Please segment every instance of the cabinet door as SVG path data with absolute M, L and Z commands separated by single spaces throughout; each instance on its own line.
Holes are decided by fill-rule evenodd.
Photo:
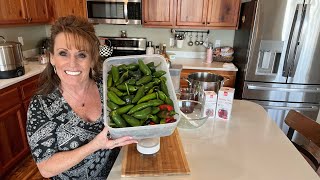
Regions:
M 143 0 L 142 8 L 143 12 L 142 10 L 143 16 L 142 14 L 143 21 L 143 25 L 146 26 L 174 26 L 175 24 L 176 11 L 175 8 L 176 4 L 176 0 Z
M 238 15 L 239 17 L 240 0 L 209 0 L 208 8 L 207 25 L 207 26 L 212 27 L 237 27 Z
M 69 15 L 73 15 L 82 17 L 87 18 L 86 7 L 86 0 L 49 0 L 49 8 L 53 15 L 53 21 L 61 17 Z
M 26 5 L 28 13 L 29 23 L 35 23 L 44 22 L 48 22 L 49 20 L 48 9 L 47 4 L 47 0 L 26 0 Z
M 178 0 L 177 11 L 177 25 L 180 26 L 205 26 L 206 22 L 207 12 L 208 4 L 208 0 L 196 0 L 198 1 L 192 0 Z
M 3 24 L 10 24 L 23 23 L 27 23 L 27 13 L 25 10 L 25 1 L 23 0 L 1 0 L 0 3 L 0 25 Z
M 4 172 L 5 172 L 12 168 L 29 150 L 26 139 L 25 127 L 23 127 L 26 120 L 26 116 L 23 109 L 21 104 L 19 104 L 0 114 L 0 140 L 1 144 L 0 149 L 0 163 L 2 166 Z

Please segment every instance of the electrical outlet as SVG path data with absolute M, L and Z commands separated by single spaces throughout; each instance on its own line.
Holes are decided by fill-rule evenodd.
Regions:
M 174 47 L 175 43 L 175 42 L 174 38 L 170 38 L 169 41 L 169 45 L 170 47 Z
M 215 47 L 220 47 L 221 45 L 221 40 L 216 40 L 215 43 Z
M 21 37 L 18 37 L 18 41 L 23 45 L 24 45 L 23 37 L 19 36 Z

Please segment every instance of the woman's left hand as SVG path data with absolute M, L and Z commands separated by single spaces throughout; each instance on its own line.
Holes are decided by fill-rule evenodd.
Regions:
M 103 131 L 100 132 L 91 142 L 96 149 L 96 150 L 103 149 L 112 149 L 116 147 L 123 146 L 134 143 L 138 143 L 137 140 L 136 140 L 129 136 L 127 136 L 112 140 L 113 139 L 108 139 L 107 135 L 108 131 L 108 128 L 106 127 L 104 127 Z

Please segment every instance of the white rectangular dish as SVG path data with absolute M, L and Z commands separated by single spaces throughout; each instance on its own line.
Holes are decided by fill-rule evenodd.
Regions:
M 167 65 L 165 60 L 163 56 L 157 55 L 135 55 L 133 56 L 124 56 L 112 57 L 105 60 L 103 64 L 103 82 L 104 100 L 103 98 L 104 104 L 104 122 L 106 126 L 108 126 L 110 134 L 112 138 L 117 138 L 125 136 L 131 136 L 135 139 L 141 139 L 158 137 L 167 136 L 171 135 L 174 131 L 180 119 L 180 112 L 178 103 L 173 85 Z M 143 126 L 130 127 L 118 128 L 114 128 L 109 126 L 110 119 L 108 114 L 112 111 L 107 107 L 107 91 L 108 93 L 107 84 L 108 73 L 111 69 L 111 66 L 118 66 L 122 64 L 138 63 L 138 59 L 142 59 L 145 64 L 153 61 L 156 65 L 161 64 L 155 70 L 162 70 L 166 71 L 166 75 L 162 75 L 167 78 L 166 84 L 168 88 L 169 95 L 173 102 L 175 111 L 177 114 L 173 117 L 177 120 L 173 123 L 159 124 Z

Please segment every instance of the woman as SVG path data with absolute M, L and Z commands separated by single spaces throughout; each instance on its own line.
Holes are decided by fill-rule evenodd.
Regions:
M 124 137 L 114 140 L 108 140 L 107 135 L 108 130 L 104 125 L 102 103 L 103 105 L 103 90 L 101 78 L 101 64 L 98 53 L 99 41 L 95 34 L 94 27 L 84 19 L 73 16 L 59 18 L 51 29 L 51 50 L 50 48 L 51 59 L 40 78 L 40 89 L 37 95 L 33 97 L 28 110 L 27 135 L 30 148 L 39 170 L 43 177 L 55 179 L 106 179 L 108 173 L 107 168 L 113 165 L 113 161 L 108 161 L 113 148 L 138 142 L 130 137 Z

